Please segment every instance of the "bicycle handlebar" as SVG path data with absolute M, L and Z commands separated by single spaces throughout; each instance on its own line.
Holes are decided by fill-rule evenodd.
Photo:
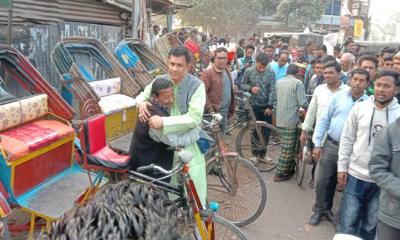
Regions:
M 165 175 L 169 175 L 179 171 L 182 167 L 183 167 L 184 163 L 180 163 L 170 170 L 167 170 L 158 165 L 152 164 L 146 166 L 138 167 L 136 171 L 140 173 L 144 173 L 150 171 L 155 172 L 153 171 L 157 171 Z
M 165 175 L 171 175 L 179 171 L 183 166 L 191 161 L 193 157 L 193 154 L 186 151 L 178 151 L 178 157 L 180 161 L 179 162 L 175 167 L 170 170 L 167 170 L 160 166 L 153 164 L 152 164 L 145 166 L 138 167 L 136 171 L 140 173 L 142 173 L 150 171 L 157 171 Z

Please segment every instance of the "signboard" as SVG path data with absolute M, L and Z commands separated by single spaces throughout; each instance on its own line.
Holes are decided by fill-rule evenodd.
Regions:
M 353 35 L 358 38 L 362 37 L 363 29 L 363 24 L 364 24 L 362 20 L 356 19 L 354 21 L 354 31 Z
M 11 8 L 12 6 L 12 4 L 13 0 L 0 0 L 0 8 Z

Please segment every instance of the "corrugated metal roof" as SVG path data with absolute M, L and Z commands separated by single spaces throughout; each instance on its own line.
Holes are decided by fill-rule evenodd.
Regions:
M 100 23 L 106 25 L 123 25 L 127 22 L 119 17 L 122 12 L 130 12 L 132 9 L 132 0 L 14 0 L 13 13 L 13 20 L 14 24 L 22 24 L 27 22 L 32 23 L 42 23 L 46 24 L 63 21 L 70 21 L 92 23 Z M 150 0 L 150 5 L 154 14 L 164 14 L 171 10 L 176 10 L 188 8 L 190 6 L 178 5 L 168 0 Z M 7 24 L 8 20 L 8 10 L 0 7 L 0 24 Z
M 101 23 L 107 25 L 124 25 L 126 21 L 120 18 L 120 13 L 128 11 L 115 5 L 112 5 L 95 0 L 14 0 L 13 13 L 13 22 L 16 24 L 20 24 L 24 22 L 43 23 L 49 23 L 63 21 L 71 21 L 93 23 Z M 0 9 L 0 23 L 7 24 L 8 12 L 6 9 Z
M 176 4 L 168 0 L 150 0 L 149 3 L 153 14 L 165 14 L 170 10 L 176 10 L 185 9 L 189 7 L 184 5 Z M 102 0 L 108 3 L 125 9 L 129 11 L 131 11 L 132 7 L 132 0 Z

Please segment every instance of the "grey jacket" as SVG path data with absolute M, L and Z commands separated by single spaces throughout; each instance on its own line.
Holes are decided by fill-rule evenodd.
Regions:
M 383 222 L 397 229 L 400 229 L 400 117 L 394 122 L 387 126 L 389 127 L 383 129 L 377 134 L 369 165 L 369 169 L 371 177 L 378 185 L 381 189 L 379 213 L 379 219 Z
M 241 89 L 246 92 L 251 92 L 251 87 L 259 87 L 260 89 L 259 94 L 252 94 L 250 101 L 252 107 L 268 108 L 272 109 L 275 104 L 276 106 L 276 85 L 275 74 L 271 68 L 267 67 L 265 71 L 261 73 L 257 71 L 256 67 L 251 67 L 245 70 L 241 84 Z

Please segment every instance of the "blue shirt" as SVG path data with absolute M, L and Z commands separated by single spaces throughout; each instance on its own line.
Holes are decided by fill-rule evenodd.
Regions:
M 313 141 L 316 147 L 321 147 L 326 133 L 332 138 L 338 142 L 339 142 L 345 123 L 352 107 L 357 103 L 368 99 L 368 96 L 365 94 L 357 100 L 355 102 L 351 94 L 351 89 L 341 92 L 339 92 L 332 97 L 329 104 L 323 113 L 316 126 L 315 131 L 313 137 Z
M 281 67 L 278 64 L 278 62 L 272 61 L 270 64 L 271 69 L 275 72 L 275 79 L 278 80 L 282 78 L 286 77 L 287 73 L 287 69 L 289 65 L 288 63 L 287 63 Z

